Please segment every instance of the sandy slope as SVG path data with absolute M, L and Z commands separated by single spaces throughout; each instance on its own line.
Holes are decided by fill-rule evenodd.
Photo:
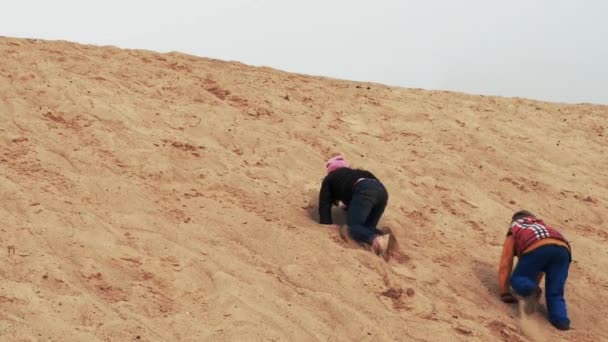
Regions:
M 516 309 L 497 300 L 496 263 L 511 212 L 521 207 L 536 211 L 573 241 L 574 255 L 567 292 L 574 329 L 560 334 L 539 316 L 524 325 L 529 335 L 548 340 L 593 341 L 608 340 L 608 229 L 605 222 L 608 200 L 608 159 L 606 155 L 608 106 L 570 105 L 399 88 L 305 76 L 173 53 L 165 54 L 34 40 L 0 38 L 0 252 L 0 333 L 5 341 L 199 341 L 203 340 L 360 341 L 520 341 L 529 339 L 521 331 Z M 388 186 L 391 200 L 381 225 L 394 230 L 404 254 L 388 263 L 341 239 L 337 228 L 315 224 L 316 199 L 325 160 L 335 152 L 343 152 L 355 165 L 372 170 Z

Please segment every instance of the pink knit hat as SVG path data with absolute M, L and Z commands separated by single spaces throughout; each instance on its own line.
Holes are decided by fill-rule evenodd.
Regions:
M 340 168 L 346 168 L 350 167 L 350 165 L 340 154 L 329 159 L 326 164 L 327 172 L 328 174 Z

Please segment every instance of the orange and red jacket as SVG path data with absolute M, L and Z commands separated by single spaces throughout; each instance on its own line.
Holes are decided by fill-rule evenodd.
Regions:
M 546 224 L 540 219 L 530 216 L 513 221 L 512 223 L 510 231 L 508 235 L 512 234 L 515 241 L 515 249 L 518 256 L 520 256 L 533 244 L 538 241 L 546 238 L 550 238 L 560 240 L 568 244 L 568 242 L 561 233 Z

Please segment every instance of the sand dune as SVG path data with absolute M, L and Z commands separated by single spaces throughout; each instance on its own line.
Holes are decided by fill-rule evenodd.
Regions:
M 307 76 L 175 53 L 167 54 L 36 40 L 0 38 L 0 246 L 3 250 L 0 272 L 0 332 L 3 341 L 220 341 L 224 340 L 315 341 L 525 341 L 533 339 L 576 341 L 608 341 L 608 230 L 605 219 L 608 209 L 607 106 L 563 104 L 392 87 Z M 521 322 L 516 307 L 501 303 L 497 295 L 497 263 L 510 214 L 520 207 L 535 211 L 570 238 L 575 254 L 566 291 L 574 329 L 564 333 L 553 329 L 540 315 Z M 356 166 L 370 169 L 389 187 L 390 202 L 381 224 L 395 231 L 402 254 L 386 262 L 340 237 L 338 228 L 316 224 L 316 199 L 327 157 L 341 151 Z

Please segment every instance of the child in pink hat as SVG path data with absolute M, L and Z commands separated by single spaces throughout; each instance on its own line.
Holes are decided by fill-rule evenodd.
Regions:
M 332 224 L 331 209 L 332 205 L 341 201 L 347 208 L 347 223 L 350 235 L 358 242 L 371 245 L 373 252 L 387 258 L 390 235 L 383 233 L 377 229 L 377 225 L 384 211 L 388 201 L 388 194 L 383 184 L 369 171 L 351 168 L 349 164 L 341 154 L 329 159 L 326 164 L 327 174 L 322 183 L 319 198 L 319 215 L 321 224 Z

